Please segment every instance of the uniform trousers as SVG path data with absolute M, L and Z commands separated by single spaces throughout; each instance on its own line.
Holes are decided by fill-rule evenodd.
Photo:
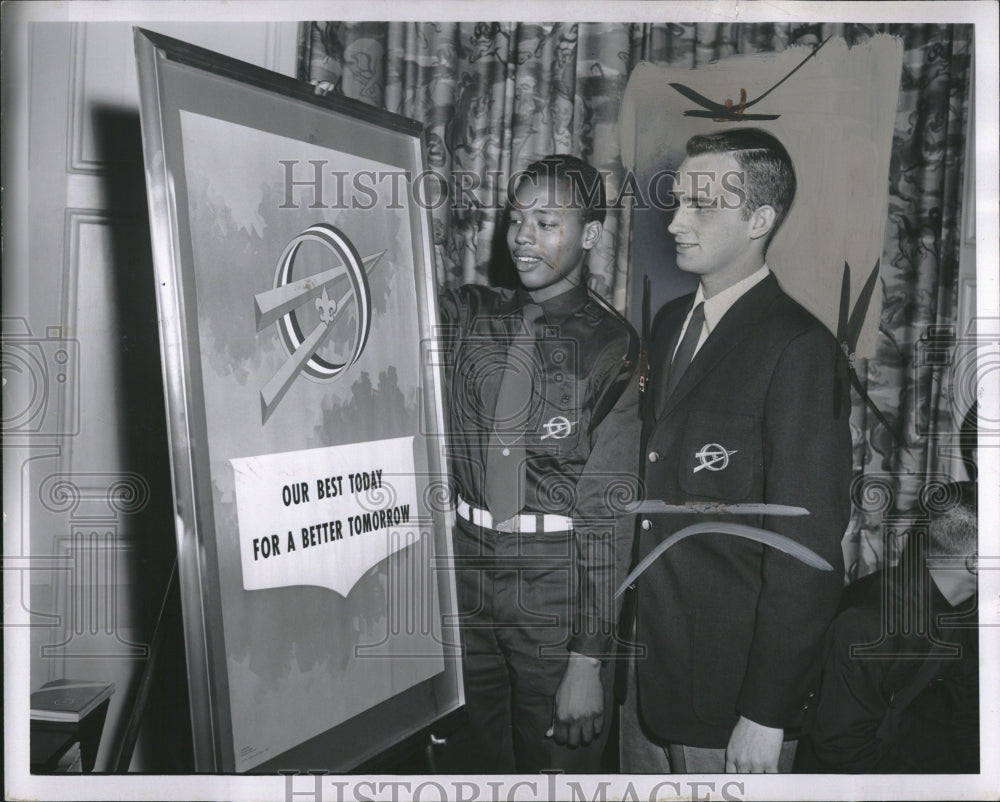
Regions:
M 552 724 L 555 694 L 567 665 L 576 589 L 573 533 L 506 533 L 480 527 L 459 519 L 455 534 L 456 577 L 459 600 L 465 696 L 470 725 L 450 738 L 443 763 L 447 771 L 462 773 L 535 773 L 545 769 L 559 769 L 568 773 L 600 772 L 600 760 L 611 725 L 611 672 L 606 662 L 600 673 L 605 696 L 605 717 L 601 735 L 587 746 L 573 748 L 559 745 L 545 734 Z
M 643 724 L 639 710 L 635 666 L 633 662 L 629 665 L 627 698 L 620 711 L 620 750 L 621 772 L 627 774 L 720 774 L 726 771 L 726 748 L 708 748 L 677 744 L 663 743 L 653 737 Z M 788 740 L 783 743 L 778 762 L 778 773 L 791 773 L 798 740 Z

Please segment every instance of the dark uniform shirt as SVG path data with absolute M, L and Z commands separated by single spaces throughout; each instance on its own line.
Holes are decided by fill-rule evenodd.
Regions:
M 795 770 L 809 773 L 978 772 L 978 630 L 973 612 L 976 608 L 976 597 L 953 608 L 926 573 L 918 583 L 918 573 L 898 566 L 862 578 L 847 588 L 842 608 L 831 629 L 815 721 L 808 738 L 800 743 Z
M 584 287 L 577 287 L 539 304 L 544 314 L 536 326 L 538 373 L 523 441 L 526 455 L 525 512 L 571 516 L 574 520 L 577 568 L 581 598 L 577 607 L 570 649 L 587 654 L 608 654 L 611 619 L 610 594 L 616 561 L 613 527 L 614 503 L 632 491 L 637 457 L 631 432 L 611 432 L 620 420 L 637 426 L 637 413 L 606 417 L 619 400 L 631 376 L 637 352 L 637 339 L 629 324 L 594 301 Z M 470 285 L 441 293 L 440 304 L 448 383 L 449 453 L 456 493 L 474 507 L 485 508 L 484 486 L 486 459 L 500 382 L 512 337 L 521 336 L 521 309 L 532 300 L 527 292 Z

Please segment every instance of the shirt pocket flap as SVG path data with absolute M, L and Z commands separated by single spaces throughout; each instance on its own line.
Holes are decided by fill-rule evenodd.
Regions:
M 538 398 L 538 408 L 534 416 L 534 423 L 528 434 L 528 442 L 533 451 L 540 453 L 552 453 L 562 456 L 576 452 L 580 445 L 580 439 L 589 423 L 589 413 L 584 407 L 587 388 L 586 380 L 578 380 L 570 376 L 563 378 L 562 372 L 553 376 L 546 376 Z
M 735 501 L 747 499 L 754 486 L 754 476 L 760 465 L 758 421 L 753 416 L 695 410 L 688 418 L 682 443 L 681 456 L 678 467 L 680 488 L 691 497 Z

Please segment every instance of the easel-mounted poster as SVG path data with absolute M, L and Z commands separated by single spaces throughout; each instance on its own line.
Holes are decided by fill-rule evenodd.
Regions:
M 455 593 L 450 561 L 450 515 L 440 504 L 447 478 L 440 456 L 443 416 L 440 369 L 421 358 L 421 342 L 436 321 L 430 212 L 410 190 L 425 164 L 420 124 L 347 99 L 315 97 L 309 85 L 137 28 L 142 127 L 172 459 L 176 530 L 197 770 L 202 771 L 273 771 L 284 768 L 352 771 L 460 707 L 463 700 L 454 621 Z

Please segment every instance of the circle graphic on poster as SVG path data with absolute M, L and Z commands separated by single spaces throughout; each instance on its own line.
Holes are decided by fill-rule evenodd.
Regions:
M 341 362 L 330 361 L 314 351 L 301 370 L 314 379 L 328 381 L 335 378 L 360 357 L 367 342 L 371 323 L 371 297 L 364 263 L 350 239 L 333 225 L 322 223 L 313 225 L 292 239 L 286 246 L 279 260 L 275 277 L 275 289 L 288 286 L 296 280 L 294 272 L 296 258 L 302 245 L 308 242 L 316 242 L 328 249 L 338 260 L 350 282 L 350 289 L 338 299 L 330 297 L 328 287 L 324 286 L 322 294 L 313 300 L 321 324 L 330 327 L 354 299 L 355 321 L 352 350 L 349 358 Z M 308 340 L 298 319 L 303 310 L 304 306 L 292 309 L 282 316 L 278 324 L 279 333 L 288 355 L 292 356 Z

